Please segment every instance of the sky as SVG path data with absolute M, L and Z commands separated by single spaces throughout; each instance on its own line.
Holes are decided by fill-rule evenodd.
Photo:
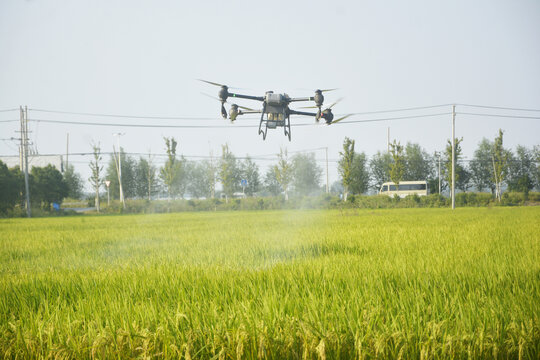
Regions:
M 481 138 L 494 139 L 503 128 L 505 146 L 512 149 L 519 144 L 529 147 L 540 144 L 540 112 L 472 107 L 465 104 L 540 110 L 540 2 L 536 0 L 500 1 L 278 1 L 133 1 L 1 0 L 0 9 L 0 155 L 18 155 L 18 144 L 9 138 L 17 136 L 19 111 L 3 111 L 27 105 L 32 148 L 40 154 L 65 154 L 68 132 L 70 153 L 91 153 L 92 144 L 99 144 L 103 152 L 110 152 L 119 139 L 112 134 L 123 133 L 119 141 L 126 152 L 165 154 L 164 137 L 175 137 L 179 143 L 178 152 L 187 156 L 219 156 L 222 144 L 227 143 L 235 155 L 256 157 L 278 153 L 282 147 L 292 151 L 327 148 L 330 161 L 330 183 L 338 179 L 337 161 L 345 136 L 356 140 L 356 150 L 370 156 L 387 148 L 387 131 L 393 141 L 418 143 L 430 153 L 443 150 L 447 140 L 451 138 L 452 104 L 456 104 L 456 137 L 461 137 L 464 156 L 470 159 Z M 202 94 L 217 96 L 218 88 L 196 80 L 203 79 L 240 88 L 235 92 L 261 96 L 265 91 L 284 92 L 294 97 L 312 96 L 315 89 L 339 88 L 325 94 L 325 105 L 344 99 L 332 109 L 336 115 L 356 113 L 339 124 L 325 126 L 308 117 L 292 116 L 292 124 L 310 124 L 292 128 L 292 141 L 288 141 L 281 129 L 269 130 L 265 141 L 251 125 L 258 125 L 258 119 L 250 114 L 232 124 L 220 117 L 220 103 Z M 219 126 L 212 128 L 146 128 L 49 123 L 38 120 L 123 124 Z M 88 156 L 70 156 L 70 161 L 85 178 L 89 177 Z M 371 114 L 356 114 L 446 104 L 435 108 Z M 129 117 L 106 117 L 65 114 L 61 112 L 125 115 Z M 257 108 L 260 103 L 239 99 L 237 104 Z M 269 160 L 257 160 L 263 172 L 275 157 L 270 155 Z M 325 150 L 314 151 L 324 168 Z M 170 117 L 182 119 L 140 119 L 129 116 Z M 392 118 L 384 121 L 350 122 Z M 312 103 L 290 105 L 294 108 Z

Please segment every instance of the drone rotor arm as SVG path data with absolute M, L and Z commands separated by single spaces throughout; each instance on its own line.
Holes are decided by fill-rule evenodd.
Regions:
M 262 110 L 244 110 L 246 111 L 240 110 L 242 111 L 239 111 L 238 115 L 251 114 L 255 114 L 262 113 Z
M 295 115 L 310 116 L 316 117 L 317 115 L 317 113 L 307 112 L 292 110 L 292 109 L 288 111 L 291 115 Z
M 288 101 L 291 102 L 297 102 L 310 101 L 314 101 L 314 97 L 302 97 L 298 98 L 292 98 Z
M 247 95 L 232 93 L 228 93 L 228 95 L 229 97 L 240 98 L 244 99 L 260 101 L 264 101 L 265 99 L 264 97 Z

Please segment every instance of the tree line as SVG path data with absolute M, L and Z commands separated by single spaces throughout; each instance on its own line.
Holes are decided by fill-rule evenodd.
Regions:
M 201 161 L 189 161 L 183 156 L 178 154 L 178 142 L 172 137 L 164 139 L 167 157 L 163 166 L 158 166 L 151 156 L 141 156 L 137 159 L 127 154 L 121 149 L 107 160 L 102 158 L 100 145 L 93 145 L 93 158 L 90 164 L 91 175 L 88 180 L 93 191 L 95 204 L 98 209 L 106 190 L 105 181 L 109 183 L 108 191 L 112 199 L 120 199 L 120 172 L 123 194 L 126 199 L 185 198 L 207 198 L 222 197 L 227 201 L 234 196 L 283 196 L 286 200 L 291 195 L 300 197 L 320 194 L 325 191 L 322 181 L 323 170 L 317 163 L 314 153 L 296 153 L 290 156 L 286 149 L 281 149 L 276 161 L 263 172 L 249 156 L 239 160 L 232 152 L 227 144 L 223 145 L 219 156 Z M 382 184 L 388 181 L 427 180 L 430 193 L 437 193 L 446 191 L 451 183 L 451 160 L 452 146 L 449 140 L 443 152 L 430 154 L 417 143 L 409 143 L 402 145 L 395 140 L 388 151 L 379 151 L 370 158 L 363 152 L 356 152 L 354 140 L 345 137 L 338 164 L 339 180 L 332 184 L 331 193 L 342 194 L 345 202 L 350 194 L 358 195 L 378 191 Z M 540 146 L 529 148 L 518 145 L 514 151 L 503 147 L 503 132 L 499 131 L 498 136 L 494 140 L 483 139 L 478 145 L 471 160 L 464 162 L 461 145 L 463 138 L 455 139 L 456 169 L 456 188 L 461 191 L 491 192 L 499 200 L 503 189 L 526 193 L 535 188 L 540 189 Z M 71 164 L 62 173 L 50 165 L 45 167 L 32 167 L 29 179 L 32 204 L 46 210 L 54 203 L 60 204 L 65 197 L 79 199 L 84 197 L 84 181 Z M 24 175 L 17 167 L 9 169 L 0 161 L 0 212 L 4 214 L 19 205 L 24 205 Z M 221 190 L 216 191 L 219 182 Z
M 322 169 L 318 166 L 314 153 L 299 153 L 289 156 L 287 150 L 282 150 L 278 156 L 278 162 L 262 173 L 258 165 L 248 156 L 242 159 L 237 158 L 231 151 L 227 144 L 222 145 L 221 156 L 200 161 L 189 161 L 183 156 L 178 154 L 178 142 L 173 138 L 164 138 L 167 157 L 163 166 L 158 167 L 151 156 L 135 158 L 125 153 L 121 148 L 119 154 L 113 154 L 107 163 L 103 163 L 99 146 L 94 146 L 94 159 L 90 164 L 92 175 L 89 180 L 93 190 L 95 204 L 98 208 L 106 179 L 109 183 L 108 190 L 111 198 L 120 200 L 120 173 L 123 193 L 125 199 L 153 199 L 159 196 L 169 199 L 184 198 L 206 198 L 223 197 L 226 201 L 235 196 L 247 197 L 256 196 L 277 196 L 282 194 L 287 198 L 291 192 L 299 196 L 315 195 L 321 192 Z M 221 190 L 217 192 L 218 182 Z
M 388 152 L 378 152 L 368 161 L 366 154 L 355 152 L 355 141 L 345 137 L 338 168 L 341 179 L 341 185 L 345 201 L 348 194 L 365 194 L 370 187 L 376 192 L 384 182 L 392 181 L 398 185 L 400 181 L 427 180 L 430 193 L 443 192 L 450 187 L 452 166 L 452 143 L 448 140 L 444 151 L 428 154 L 419 144 L 409 143 L 402 145 L 394 139 Z M 455 173 L 456 189 L 465 192 L 473 190 L 480 192 L 491 192 L 493 196 L 500 200 L 503 188 L 515 192 L 522 192 L 526 195 L 533 189 L 540 189 L 540 145 L 529 148 L 518 145 L 514 151 L 503 147 L 503 131 L 499 130 L 498 136 L 494 140 L 482 139 L 474 152 L 472 159 L 466 162 L 463 158 L 461 145 L 463 138 L 455 138 Z

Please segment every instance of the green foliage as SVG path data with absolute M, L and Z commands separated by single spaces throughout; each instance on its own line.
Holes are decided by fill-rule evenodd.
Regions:
M 7 215 L 8 211 L 12 211 L 20 197 L 19 190 L 21 186 L 20 186 L 18 178 L 13 172 L 9 170 L 6 164 L 0 161 L 0 215 Z
M 320 184 L 322 173 L 322 169 L 317 164 L 314 153 L 297 153 L 292 158 L 292 184 L 295 194 L 300 196 L 313 195 L 321 192 Z
M 274 166 L 270 166 L 267 170 L 265 174 L 264 181 L 264 194 L 267 195 L 273 196 L 277 196 L 281 194 L 281 186 L 277 179 L 276 167 Z
M 280 153 L 278 156 L 278 163 L 274 167 L 273 171 L 275 175 L 276 179 L 285 195 L 285 199 L 288 200 L 288 196 L 289 186 L 293 179 L 293 166 L 288 158 L 287 150 L 280 149 Z
M 492 162 L 493 160 L 493 172 L 496 191 L 495 189 L 495 193 L 496 197 L 501 201 L 502 191 L 502 184 L 506 179 L 508 172 L 508 161 L 509 155 L 508 151 L 504 149 L 503 144 L 503 131 L 499 128 L 499 135 L 495 139 L 493 145 Z
M 382 152 L 378 151 L 371 159 L 370 164 L 370 169 L 373 182 L 373 189 L 377 191 L 379 190 L 383 183 L 389 181 L 389 175 L 391 167 L 392 161 L 392 156 L 387 152 Z
M 164 166 L 161 168 L 160 173 L 161 178 L 167 190 L 168 195 L 170 199 L 174 198 L 175 196 L 179 194 L 180 188 L 179 184 L 182 178 L 182 164 L 177 160 L 176 156 L 176 152 L 177 142 L 173 137 L 168 138 L 164 138 L 166 146 L 166 150 L 168 158 Z
M 528 195 L 529 191 L 533 189 L 535 184 L 535 178 L 536 164 L 535 164 L 533 151 L 518 145 L 516 149 L 515 157 L 509 154 L 508 174 L 507 178 L 508 188 L 509 191 L 522 192 Z
M 229 149 L 228 144 L 224 144 L 226 145 L 222 145 L 222 154 L 221 159 L 219 165 L 219 179 L 223 187 L 223 191 L 226 196 L 226 200 L 228 203 L 228 200 L 239 187 L 241 178 L 240 171 L 238 166 L 236 157 L 232 153 Z
M 399 184 L 402 180 L 405 173 L 405 168 L 404 149 L 402 145 L 394 140 L 390 145 L 391 149 L 390 152 L 393 161 L 390 166 L 390 170 L 389 175 L 391 181 L 396 185 L 396 189 L 399 190 Z
M 461 144 L 464 138 L 455 138 L 455 183 L 456 188 L 465 191 L 469 188 L 470 175 L 463 165 L 459 162 L 462 156 L 462 149 Z M 452 180 L 452 143 L 448 139 L 447 144 L 445 151 L 445 172 L 444 177 L 450 189 Z
M 366 154 L 362 152 L 363 153 L 355 153 L 352 166 L 352 178 L 353 180 L 350 187 L 350 191 L 354 194 L 362 194 L 368 191 L 369 185 L 369 176 L 368 163 Z
M 483 138 L 474 153 L 473 158 L 469 165 L 471 176 L 471 180 L 478 191 L 490 190 L 494 194 L 495 186 L 493 176 L 492 155 L 493 145 L 487 138 Z
M 95 193 L 94 202 L 97 212 L 101 211 L 100 210 L 100 200 L 99 195 L 100 187 L 104 184 L 104 180 L 102 177 L 102 173 L 103 167 L 101 164 L 102 159 L 101 154 L 101 150 L 99 144 L 92 144 L 93 152 L 93 159 L 90 163 L 89 166 L 91 170 L 91 177 L 88 179 Z
M 537 307 L 540 300 L 538 249 L 539 207 L 520 208 L 446 209 L 360 210 L 350 208 L 328 211 L 304 211 L 229 212 L 0 220 L 0 241 L 0 353 L 6 358 L 115 358 L 208 359 L 212 358 L 335 359 L 379 358 L 538 359 L 540 330 Z M 233 200 L 227 206 L 240 206 Z
M 66 168 L 63 175 L 64 181 L 68 188 L 68 197 L 75 199 L 83 199 L 83 187 L 82 177 L 75 171 L 74 166 L 70 164 Z
M 35 203 L 41 203 L 41 208 L 45 210 L 50 210 L 53 202 L 60 204 L 62 202 L 63 198 L 68 196 L 68 186 L 64 180 L 62 174 L 53 165 L 48 165 L 45 167 L 33 167 L 31 172 L 33 179 L 33 185 L 31 191 L 32 201 Z
M 149 153 L 148 159 L 140 157 L 136 165 L 134 170 L 135 180 L 135 195 L 139 198 L 145 198 L 149 200 L 158 193 L 157 173 L 157 169 L 153 163 L 151 155 Z
M 120 157 L 122 184 L 123 195 L 126 200 L 137 196 L 138 189 L 137 178 L 137 161 L 132 157 L 126 154 L 123 148 L 120 148 L 120 154 L 111 155 L 107 168 L 105 178 L 110 181 L 109 191 L 111 198 L 118 199 L 120 198 L 120 191 L 118 171 L 118 156 Z
M 404 150 L 405 171 L 403 176 L 403 180 L 408 181 L 428 180 L 433 178 L 434 169 L 433 166 L 434 164 L 428 153 L 418 144 L 408 142 Z
M 338 163 L 338 172 L 340 176 L 343 187 L 343 193 L 344 201 L 347 201 L 348 195 L 352 184 L 354 180 L 354 171 L 353 167 L 355 154 L 354 146 L 355 148 L 355 141 L 347 137 L 345 137 L 343 145 L 343 150 L 340 154 L 340 159 Z
M 201 162 L 189 162 L 187 168 L 186 166 L 188 177 L 188 184 L 187 191 L 191 197 L 199 198 L 204 197 L 211 198 L 211 188 L 213 184 L 210 177 L 208 175 L 209 172 L 208 167 L 210 166 L 210 162 L 206 161 Z
M 260 190 L 261 183 L 258 165 L 248 156 L 241 162 L 240 167 L 241 178 L 247 180 L 247 185 L 245 188 L 245 194 L 248 196 L 252 196 Z

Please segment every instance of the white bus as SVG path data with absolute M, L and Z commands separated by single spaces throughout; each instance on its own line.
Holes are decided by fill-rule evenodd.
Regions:
M 428 195 L 428 190 L 427 181 L 403 181 L 399 182 L 399 186 L 396 186 L 394 182 L 387 182 L 383 183 L 380 189 L 379 194 L 387 195 L 393 197 L 395 194 L 403 198 L 409 195 L 413 195 L 424 196 Z

